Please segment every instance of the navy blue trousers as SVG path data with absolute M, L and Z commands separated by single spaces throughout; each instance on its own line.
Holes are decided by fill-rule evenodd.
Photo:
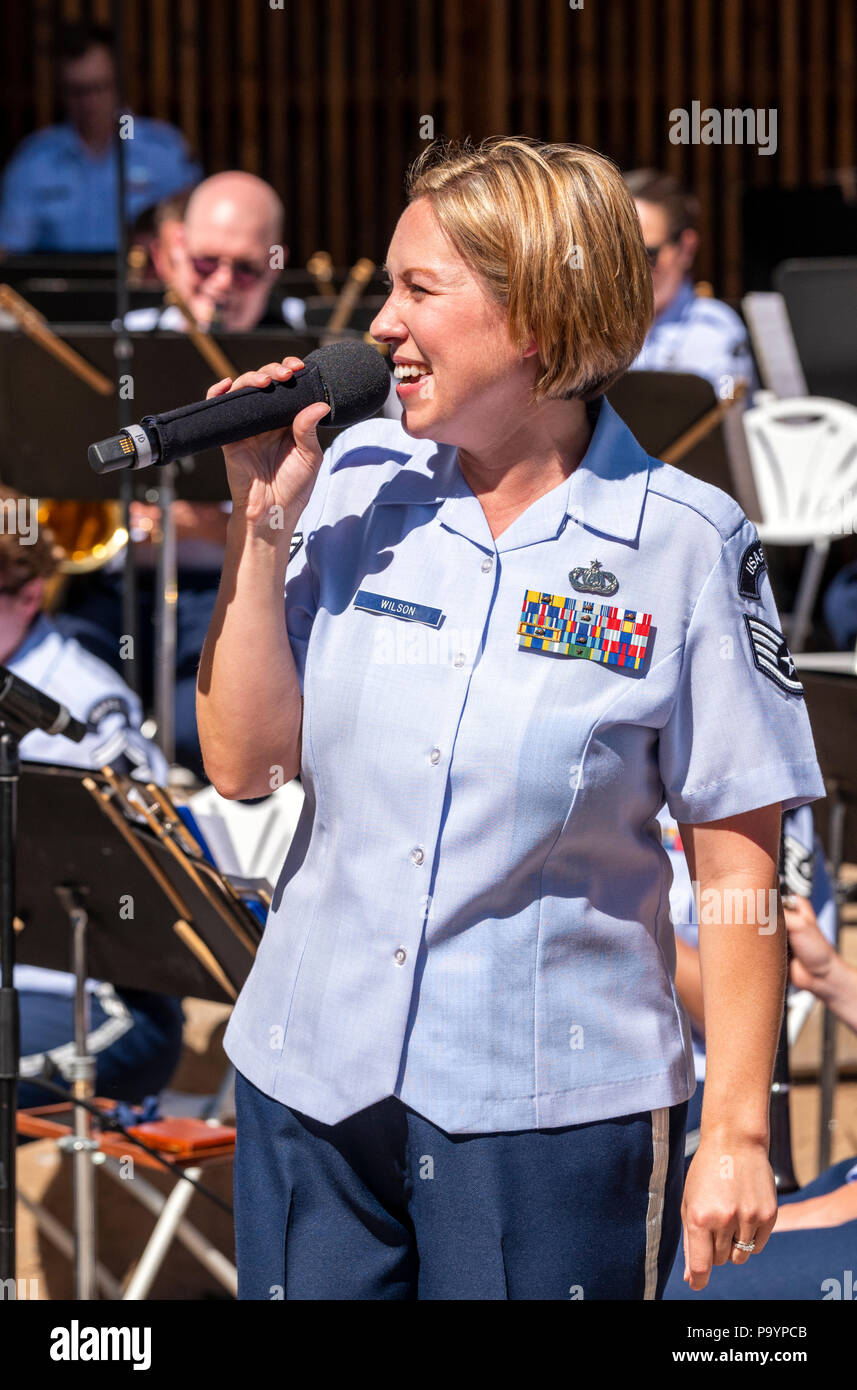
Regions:
M 660 1299 L 680 1239 L 686 1102 L 659 1113 L 648 1112 L 556 1129 L 451 1136 L 392 1096 L 335 1125 L 327 1126 L 272 1099 L 237 1072 L 235 1093 L 237 1124 L 234 1191 L 239 1300 L 363 1300 Z

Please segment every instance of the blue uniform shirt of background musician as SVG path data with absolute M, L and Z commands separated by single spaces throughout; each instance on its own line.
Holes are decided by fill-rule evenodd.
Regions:
M 10 252 L 94 252 L 115 250 L 116 240 L 113 212 L 117 199 L 118 157 L 112 144 L 102 155 L 94 155 L 71 124 L 66 123 L 35 132 L 23 140 L 5 170 L 0 198 L 0 246 Z M 145 208 L 201 179 L 201 167 L 191 156 L 183 135 L 165 122 L 133 115 L 133 138 L 126 141 L 127 216 L 130 224 Z
M 719 299 L 696 294 L 693 284 L 687 279 L 672 300 L 655 319 L 639 355 L 630 370 L 669 371 L 695 374 L 709 379 L 719 399 L 730 395 L 730 384 L 742 378 L 751 390 L 758 386 L 746 327 L 737 313 Z
M 448 1133 L 489 1132 L 558 1127 L 682 1103 L 696 1087 L 689 1021 L 674 986 L 675 944 L 669 909 L 670 866 L 656 817 L 665 803 L 680 822 L 704 823 L 780 802 L 786 811 L 825 795 L 807 714 L 766 575 L 748 584 L 745 563 L 758 544 L 757 530 L 728 495 L 648 456 L 604 398 L 590 406 L 595 430 L 578 468 L 494 538 L 482 507 L 461 473 L 455 447 L 412 438 L 395 422 L 374 420 L 345 431 L 325 454 L 315 489 L 297 528 L 305 539 L 286 569 L 285 620 L 303 694 L 302 815 L 274 895 L 261 947 L 227 1028 L 224 1048 L 239 1071 L 268 1096 L 331 1125 L 392 1094 Z
M 76 718 L 94 726 L 80 743 L 35 729 L 25 736 L 20 743 L 20 759 L 92 768 L 120 760 L 132 776 L 166 785 L 169 765 L 159 747 L 141 734 L 142 710 L 138 697 L 114 670 L 82 647 L 75 639 L 65 637 L 45 614 L 38 615 L 21 644 L 4 664 L 19 677 L 64 704 Z

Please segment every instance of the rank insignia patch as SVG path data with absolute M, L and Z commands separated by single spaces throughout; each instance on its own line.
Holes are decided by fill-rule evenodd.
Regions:
M 644 662 L 651 631 L 652 614 L 527 589 L 518 626 L 519 649 L 533 649 L 579 659 L 587 659 L 628 669 L 639 669 Z
M 796 666 L 787 646 L 784 635 L 772 625 L 763 620 L 744 613 L 744 618 L 756 668 L 784 690 L 803 697 L 803 687 L 796 675 Z
M 746 548 L 742 556 L 739 569 L 738 592 L 741 597 L 758 601 L 760 597 L 759 591 L 762 578 L 767 569 L 767 563 L 761 542 L 757 540 Z

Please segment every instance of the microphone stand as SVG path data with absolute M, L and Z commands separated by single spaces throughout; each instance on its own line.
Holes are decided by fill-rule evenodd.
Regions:
M 16 1136 L 17 1078 L 20 1056 L 20 1029 L 18 995 L 13 982 L 15 957 L 16 843 L 18 786 L 20 771 L 18 727 L 0 720 L 0 1280 L 16 1279 L 15 1225 L 16 1209 Z
M 790 1114 L 790 1088 L 788 1021 L 788 982 L 773 1074 L 770 1101 L 770 1134 L 769 1157 L 778 1195 L 783 1195 L 797 1191 L 800 1185 L 794 1172 L 792 1152 Z M 792 958 L 790 949 L 787 955 L 787 962 Z
M 790 1088 L 788 1017 L 789 965 L 792 955 L 786 928 L 787 966 L 784 1006 L 772 1080 L 769 1115 L 770 1121 L 769 1157 L 778 1194 L 783 1195 L 797 1191 L 800 1186 L 794 1173 L 791 1138 L 790 1107 Z M 808 882 L 800 882 L 796 873 L 788 867 L 785 849 L 786 832 L 783 826 L 780 835 L 778 873 L 781 896 L 795 893 L 812 896 L 812 873 Z M 814 852 L 814 843 L 809 852 L 811 863 Z
M 126 175 L 125 142 L 121 134 L 124 86 L 123 0 L 112 0 L 112 17 L 115 36 L 115 67 L 118 97 L 115 127 L 115 140 L 117 155 L 117 203 L 116 306 L 114 354 L 117 379 L 118 427 L 120 431 L 132 423 L 130 398 L 122 388 L 122 376 L 128 376 L 133 384 L 133 344 L 125 326 L 125 319 L 130 303 L 128 282 L 126 204 Z M 120 482 L 120 500 L 124 527 L 129 537 L 125 550 L 122 591 L 122 616 L 123 638 L 130 638 L 130 650 L 127 655 L 127 680 L 137 694 L 141 691 L 140 669 L 137 659 L 138 620 L 137 615 L 137 586 L 133 543 L 131 539 L 130 507 L 135 493 L 131 472 L 123 472 Z
M 45 725 L 19 705 L 0 701 L 0 1281 L 16 1279 L 16 1135 L 17 1081 L 20 1059 L 20 1018 L 18 992 L 14 985 L 17 828 L 18 792 L 20 777 L 19 741 L 32 730 Z M 94 1061 L 85 1057 L 86 1033 L 82 990 L 83 982 L 79 978 L 75 1010 L 75 1033 L 79 1056 L 73 1060 L 80 1065 L 75 1077 L 74 1094 L 88 1094 L 87 1083 L 94 1081 Z M 85 1224 L 83 1219 L 92 1204 L 86 1202 L 85 1177 L 83 1194 L 75 1189 L 76 1242 L 80 1252 L 95 1248 L 91 1215 Z M 74 1146 L 89 1165 L 87 1130 L 77 1127 Z M 75 965 L 82 965 L 82 936 L 75 930 Z M 89 1284 L 78 1281 L 79 1297 L 89 1297 Z M 66 733 L 76 742 L 83 731 L 78 723 L 78 734 Z M 82 1170 L 80 1161 L 76 1166 L 76 1174 Z M 60 733 L 59 728 L 44 731 Z
M 161 512 L 160 533 L 157 550 L 155 588 L 156 592 L 155 627 L 156 675 L 154 696 L 158 743 L 170 766 L 175 762 L 175 691 L 178 587 L 176 530 L 172 503 L 175 497 L 176 463 L 171 463 L 161 468 L 158 489 L 158 503 Z

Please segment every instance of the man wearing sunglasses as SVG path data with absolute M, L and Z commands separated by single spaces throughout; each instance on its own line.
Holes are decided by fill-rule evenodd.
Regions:
M 696 294 L 691 274 L 699 243 L 699 205 L 697 199 L 684 191 L 672 176 L 652 169 L 637 169 L 625 175 L 625 181 L 635 199 L 652 272 L 655 318 L 633 369 L 690 372 L 709 379 L 720 399 L 731 395 L 733 385 L 740 377 L 747 381 L 751 390 L 757 383 L 746 329 L 738 314 L 718 299 Z
M 200 329 L 251 332 L 269 311 L 278 270 L 289 252 L 283 241 L 284 209 L 275 189 L 254 175 L 228 170 L 203 181 L 192 191 L 180 226 L 173 226 L 167 238 L 157 213 L 158 236 L 150 251 L 166 286 L 180 293 Z M 195 688 L 199 657 L 217 597 L 231 503 L 176 501 L 172 513 L 176 529 L 178 569 L 175 727 L 176 761 L 201 780 L 206 780 L 199 746 L 195 709 Z M 63 611 L 55 617 L 60 630 L 121 672 L 119 653 L 123 558 L 121 554 L 99 571 L 72 579 L 66 590 Z M 153 695 L 154 534 L 160 523 L 159 507 L 135 500 L 131 506 L 132 535 L 135 540 L 139 599 L 139 650 L 144 706 L 150 707 Z M 125 325 L 135 333 L 163 329 L 186 332 L 187 322 L 178 307 L 145 307 L 128 312 Z M 297 330 L 303 326 L 303 300 L 285 299 L 274 307 L 275 320 Z
M 76 25 L 63 30 L 58 55 L 60 86 L 68 120 L 26 136 L 6 168 L 0 205 L 0 247 L 9 252 L 111 252 L 116 246 L 117 155 L 114 140 L 115 115 L 118 101 L 112 35 L 103 27 Z M 165 122 L 135 115 L 125 144 L 126 210 L 131 222 L 146 208 L 198 181 L 201 172 L 180 132 Z
M 284 209 L 275 189 L 256 176 L 239 171 L 225 171 L 198 183 L 188 200 L 183 219 L 168 246 L 160 247 L 160 236 L 152 248 L 153 258 L 166 287 L 175 290 L 186 301 L 199 328 L 237 332 L 251 332 L 265 317 L 299 330 L 304 327 L 304 301 L 292 297 L 274 303 L 272 294 L 279 270 L 289 254 L 283 242 Z M 125 325 L 134 331 L 147 331 L 156 327 L 183 330 L 187 327 L 182 313 L 174 307 L 161 311 L 149 307 L 129 312 Z

